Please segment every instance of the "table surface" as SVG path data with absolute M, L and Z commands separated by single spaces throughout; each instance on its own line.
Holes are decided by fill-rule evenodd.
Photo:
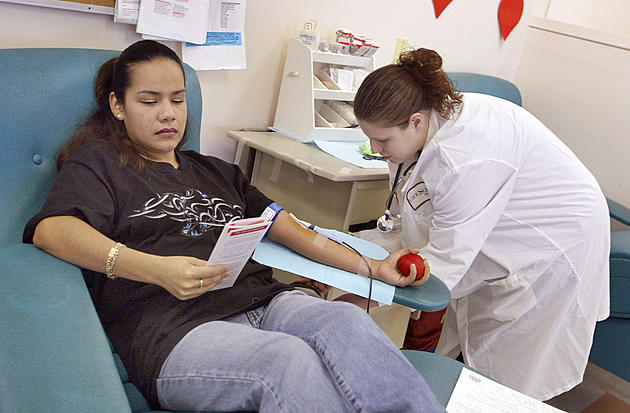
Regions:
M 275 132 L 253 131 L 229 131 L 227 135 L 239 143 L 263 152 L 322 177 L 336 182 L 370 180 L 389 180 L 388 168 L 362 168 L 335 157 L 321 150 L 313 144 L 300 142 Z

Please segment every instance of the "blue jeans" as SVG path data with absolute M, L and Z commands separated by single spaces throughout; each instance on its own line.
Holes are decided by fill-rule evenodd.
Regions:
M 308 296 L 302 292 L 292 291 L 279 294 L 266 307 L 218 321 L 205 323 L 188 333 L 176 346 L 166 360 L 157 381 L 158 395 L 162 408 L 173 410 L 206 411 L 256 410 L 266 412 L 445 412 L 422 377 L 365 312 L 355 305 L 341 302 L 330 302 Z

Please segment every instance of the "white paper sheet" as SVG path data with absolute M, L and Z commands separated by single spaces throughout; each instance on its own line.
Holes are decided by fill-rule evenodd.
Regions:
M 138 17 L 136 32 L 149 35 L 180 41 L 202 44 L 205 42 L 210 0 L 141 0 Z
M 502 385 L 464 367 L 461 372 L 446 408 L 448 413 L 533 413 L 557 413 L 563 411 Z
M 238 220 L 225 225 L 209 258 L 207 265 L 228 264 L 231 273 L 215 286 L 212 290 L 227 288 L 231 287 L 235 282 L 252 253 L 273 222 L 261 218 L 250 218 L 246 219 Z
M 173 41 L 172 40 L 172 39 L 165 38 L 157 36 L 155 36 L 147 34 L 142 34 L 142 37 L 143 39 L 152 40 L 163 42 Z
M 359 145 L 368 143 L 368 141 L 360 142 L 345 142 L 327 141 L 315 140 L 314 143 L 323 151 L 329 154 L 352 164 L 359 167 L 366 168 L 382 168 L 387 169 L 387 162 L 383 160 L 373 159 L 367 160 L 362 158 L 364 157 L 359 150 Z
M 136 24 L 138 17 L 140 2 L 140 0 L 116 0 L 114 14 L 114 22 L 117 23 L 132 24 Z
M 365 277 L 313 261 L 297 253 L 286 247 L 265 238 L 259 244 L 254 252 L 253 259 L 262 264 L 307 277 L 364 297 L 368 297 L 369 289 L 369 279 Z M 376 259 L 382 259 L 390 255 L 385 249 L 371 242 L 359 239 L 348 234 L 329 230 L 334 237 L 344 241 L 351 245 L 364 255 Z M 372 299 L 384 304 L 391 305 L 396 287 L 374 279 L 373 284 Z
M 185 62 L 197 70 L 242 69 L 247 69 L 244 26 L 245 22 L 246 0 L 211 0 L 209 14 L 207 32 L 203 44 L 184 44 L 182 48 L 182 55 Z

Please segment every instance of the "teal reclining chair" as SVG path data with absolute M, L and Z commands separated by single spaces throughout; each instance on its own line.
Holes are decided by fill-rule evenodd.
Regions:
M 595 364 L 630 382 L 630 320 L 630 229 L 621 229 L 612 231 L 611 236 L 610 269 L 610 318 L 597 323 L 592 347 L 589 360 Z M 611 217 L 630 227 L 630 210 L 619 204 L 609 199 L 608 204 Z
M 492 76 L 473 73 L 461 72 L 449 72 L 448 75 L 453 83 L 454 87 L 461 92 L 471 92 L 484 94 L 506 99 L 520 106 L 522 105 L 522 98 L 519 90 L 516 85 L 504 79 Z
M 0 342 L 0 412 L 117 412 L 149 412 L 151 407 L 129 379 L 120 358 L 112 349 L 101 325 L 78 267 L 62 261 L 30 245 L 23 244 L 21 239 L 24 225 L 42 206 L 56 176 L 55 153 L 94 107 L 93 84 L 96 73 L 101 64 L 119 52 L 107 50 L 79 49 L 0 49 L 0 144 L 0 163 L 4 172 L 0 175 Z M 423 375 L 442 403 L 446 405 L 463 365 L 457 361 L 425 352 L 405 351 L 405 355 Z M 200 85 L 194 70 L 186 66 L 190 136 L 185 148 L 198 150 L 202 105 Z M 413 304 L 413 289 L 400 289 L 399 296 Z
M 0 49 L 0 131 L 0 160 L 3 170 L 0 180 L 0 207 L 3 212 L 0 218 L 0 412 L 141 412 L 150 410 L 148 403 L 128 378 L 119 356 L 113 351 L 101 325 L 79 268 L 62 261 L 30 245 L 22 244 L 22 232 L 26 223 L 42 206 L 56 176 L 55 154 L 95 106 L 93 87 L 95 76 L 101 64 L 119 53 L 114 51 L 78 49 Z M 201 113 L 201 90 L 196 74 L 190 67 L 186 67 L 188 105 L 191 137 L 186 147 L 198 150 Z

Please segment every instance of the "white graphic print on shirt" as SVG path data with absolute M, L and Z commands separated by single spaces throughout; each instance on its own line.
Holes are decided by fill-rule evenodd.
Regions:
M 243 218 L 243 211 L 241 205 L 231 205 L 221 198 L 212 198 L 196 189 L 186 189 L 185 194 L 171 193 L 158 194 L 145 202 L 140 209 L 135 210 L 128 218 L 141 217 L 156 219 L 166 217 L 183 223 L 181 234 L 188 236 L 198 236 L 216 227 L 223 227 L 226 223 Z

